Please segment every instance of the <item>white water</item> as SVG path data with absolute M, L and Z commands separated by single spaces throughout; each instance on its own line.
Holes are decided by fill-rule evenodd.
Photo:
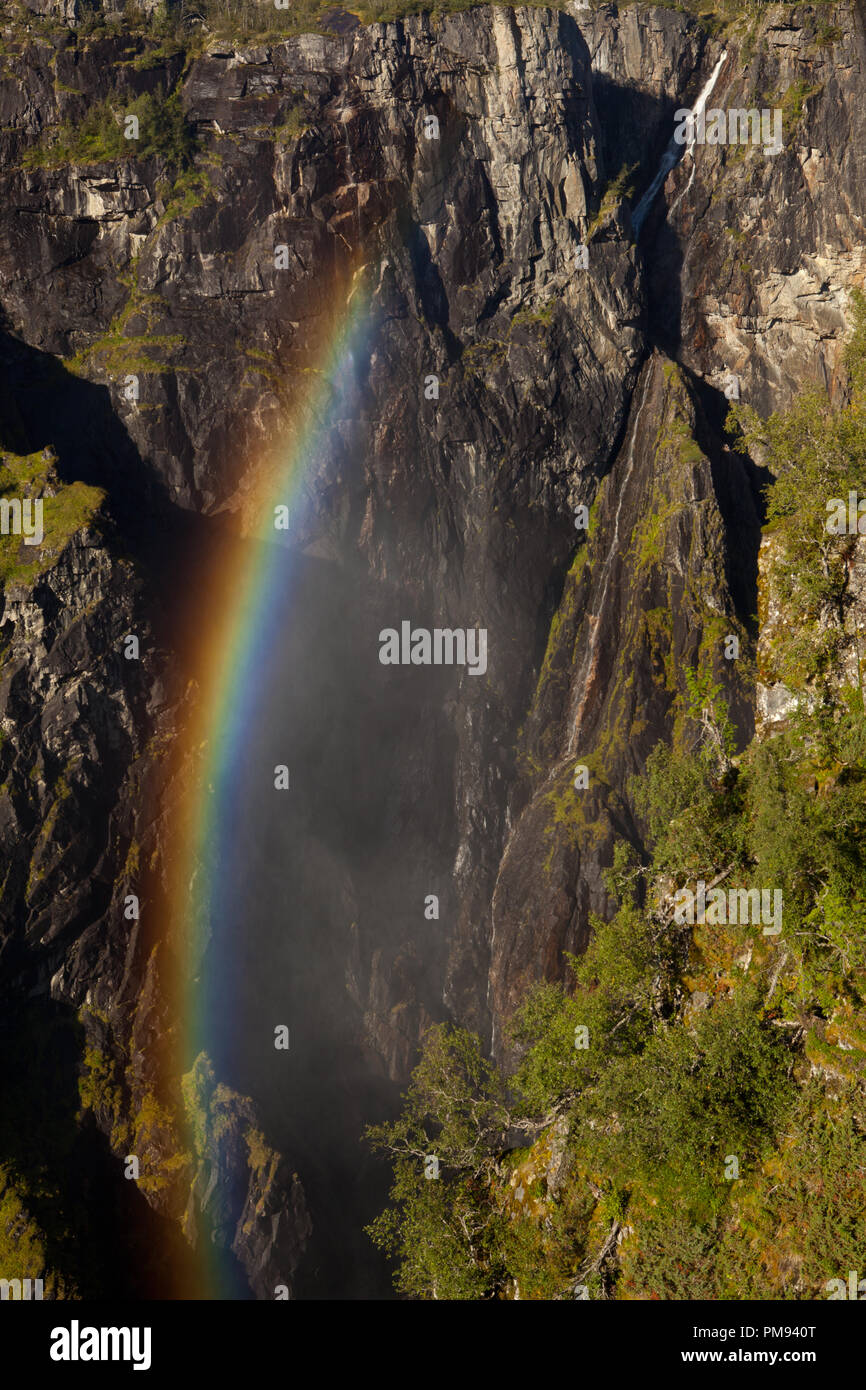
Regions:
M 613 564 L 619 553 L 619 527 L 622 507 L 635 459 L 635 447 L 638 436 L 640 420 L 653 373 L 651 363 L 647 368 L 643 391 L 632 429 L 626 470 L 619 488 L 619 495 L 615 517 L 613 534 L 608 550 L 602 573 L 601 591 L 595 614 L 588 615 L 588 626 L 590 635 L 575 685 L 580 700 L 570 720 L 571 726 L 568 748 L 568 757 L 575 755 L 584 709 L 587 702 L 590 680 L 594 667 Z
M 636 239 L 653 202 L 669 173 L 686 153 L 693 157 L 697 119 L 703 113 L 728 53 L 724 50 L 691 111 L 693 119 L 687 126 L 688 136 L 685 146 L 679 143 L 672 137 L 662 157 L 658 171 L 652 182 L 632 213 L 632 224 Z M 688 186 L 690 188 L 694 175 L 694 164 Z
M 355 110 L 349 106 L 344 106 L 340 117 L 344 132 L 345 156 L 345 169 L 348 189 L 357 189 L 358 185 L 355 168 L 353 146 L 350 131 L 350 124 Z M 360 213 L 356 196 L 356 203 L 353 218 L 353 225 L 356 247 L 359 243 L 360 221 Z M 351 251 L 355 249 L 340 231 L 336 232 Z

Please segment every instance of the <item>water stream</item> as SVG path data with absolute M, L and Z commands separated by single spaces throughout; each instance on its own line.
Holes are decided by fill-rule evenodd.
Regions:
M 657 195 L 668 175 L 686 153 L 693 157 L 697 119 L 703 112 L 714 88 L 720 72 L 727 56 L 727 50 L 724 50 L 691 111 L 692 119 L 687 124 L 687 141 L 684 145 L 672 137 L 662 156 L 659 168 L 653 180 L 632 213 L 632 225 L 637 240 L 644 221 Z M 690 188 L 694 175 L 694 165 L 688 186 Z

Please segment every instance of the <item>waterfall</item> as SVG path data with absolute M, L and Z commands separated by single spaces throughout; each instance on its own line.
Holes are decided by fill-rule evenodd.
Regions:
M 636 239 L 638 238 L 644 221 L 656 196 L 669 173 L 685 153 L 693 155 L 697 118 L 703 113 L 728 53 L 724 50 L 691 111 L 692 118 L 687 125 L 687 142 L 685 147 L 672 137 L 665 150 L 655 177 L 632 213 L 632 223 Z

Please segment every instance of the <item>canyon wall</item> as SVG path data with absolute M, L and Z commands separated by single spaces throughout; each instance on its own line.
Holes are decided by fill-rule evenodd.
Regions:
M 608 5 L 593 9 L 484 8 L 271 41 L 208 39 L 188 51 L 126 31 L 77 34 L 68 7 L 7 25 L 0 75 L 0 448 L 46 500 L 66 499 L 69 522 L 30 570 L 22 547 L 4 573 L 0 683 L 3 874 L 0 991 L 9 1010 L 72 1018 L 111 1082 L 92 1110 L 114 1153 L 140 1152 L 152 1179 L 140 1187 L 157 1214 L 193 1233 L 201 1222 L 237 1257 L 240 1281 L 265 1298 L 274 1288 L 367 1296 L 383 1287 L 361 1231 L 382 1180 L 358 1154 L 360 1128 L 390 1112 L 428 1022 L 451 1017 L 507 1050 L 507 1020 L 529 983 L 564 975 L 564 952 L 584 949 L 592 915 L 610 913 L 603 875 L 618 837 L 643 845 L 628 780 L 681 721 L 685 671 L 701 663 L 722 682 L 743 742 L 754 728 L 762 463 L 735 452 L 723 426 L 729 391 L 768 414 L 809 381 L 837 390 L 849 292 L 864 278 L 863 26 L 850 7 L 772 6 L 715 34 L 681 11 Z M 170 757 L 201 701 L 182 634 L 222 617 L 196 608 L 196 582 L 221 548 L 251 545 L 247 497 L 257 461 L 281 440 L 306 374 L 326 356 L 336 298 L 354 291 L 370 299 L 361 349 L 306 479 L 305 505 L 289 542 L 292 580 L 285 643 L 250 757 L 272 765 L 289 729 L 299 775 L 284 819 L 252 788 L 238 811 L 238 857 L 251 866 L 237 1044 L 216 1055 L 202 1104 L 229 1138 L 194 1156 L 183 1152 L 158 1087 L 178 1021 L 172 987 L 180 945 L 164 935 L 177 852 L 171 810 L 197 767 Z M 119 106 L 173 90 L 196 142 L 185 173 L 157 153 L 110 160 L 51 156 L 50 135 L 108 97 Z M 670 173 L 636 239 L 630 213 L 657 170 L 679 108 L 691 105 L 724 53 L 711 104 L 783 111 L 783 149 L 697 143 Z M 393 670 L 378 663 L 378 633 L 407 619 L 422 626 L 488 630 L 488 670 Z M 301 1054 L 288 1082 L 249 1040 L 258 1016 L 279 1022 L 288 1000 Z M 141 889 L 141 921 L 124 918 L 126 897 Z M 139 636 L 141 661 L 123 659 L 128 633 Z M 588 768 L 588 790 L 574 793 L 575 767 Z M 731 634 L 740 640 L 739 662 L 723 655 Z

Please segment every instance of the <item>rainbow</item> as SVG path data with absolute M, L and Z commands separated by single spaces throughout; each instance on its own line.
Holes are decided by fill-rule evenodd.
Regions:
M 186 745 L 199 769 L 181 827 L 175 879 L 180 948 L 177 954 L 179 977 L 175 1006 L 179 1014 L 179 1065 L 186 1072 L 200 1054 L 210 1052 L 218 1028 L 223 1035 L 232 1021 L 217 1018 L 214 1003 L 214 930 L 237 888 L 232 846 L 238 831 L 232 816 L 245 753 L 245 735 L 267 695 L 268 655 L 285 602 L 289 551 L 280 542 L 286 530 L 274 531 L 277 508 L 289 507 L 291 530 L 302 514 L 306 484 L 330 426 L 347 414 L 357 361 L 371 339 L 371 297 L 360 268 L 331 317 L 316 369 L 305 368 L 303 381 L 314 384 L 293 403 L 293 422 L 280 444 L 252 467 L 253 482 L 243 509 L 253 538 L 234 550 L 239 557 L 217 574 L 195 603 L 197 620 L 211 625 L 198 666 L 199 705 Z M 201 1252 L 204 1297 L 228 1297 L 227 1260 L 214 1248 Z M 230 949 L 220 941 L 219 952 Z

